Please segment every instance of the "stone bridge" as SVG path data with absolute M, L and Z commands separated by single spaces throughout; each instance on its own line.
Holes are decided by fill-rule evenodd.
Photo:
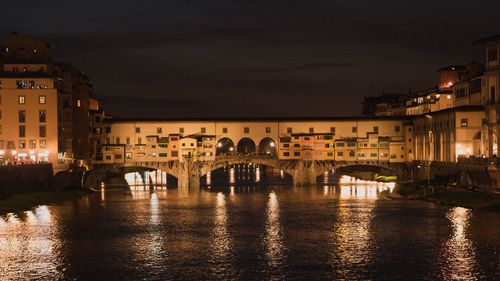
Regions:
M 280 160 L 275 157 L 260 155 L 237 155 L 233 156 L 217 156 L 215 161 L 194 161 L 191 159 L 185 159 L 181 161 L 157 162 L 126 162 L 125 164 L 103 165 L 95 165 L 92 177 L 94 182 L 104 177 L 105 172 L 114 170 L 117 171 L 124 167 L 143 167 L 161 170 L 177 178 L 179 188 L 198 188 L 200 185 L 200 178 L 210 172 L 221 168 L 235 165 L 250 164 L 254 164 L 279 169 L 292 176 L 294 185 L 299 186 L 311 186 L 316 185 L 317 177 L 333 169 L 341 169 L 345 167 L 354 167 L 358 166 L 371 167 L 394 174 L 401 178 L 406 177 L 406 164 L 391 164 L 387 162 L 369 161 L 316 161 L 294 160 Z

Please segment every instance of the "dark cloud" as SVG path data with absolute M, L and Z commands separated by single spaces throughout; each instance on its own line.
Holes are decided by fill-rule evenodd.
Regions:
M 67 1 L 3 0 L 0 22 L 0 34 L 7 34 L 13 30 L 47 39 L 51 43 L 56 59 L 69 61 L 83 69 L 95 82 L 97 95 L 106 99 L 105 108 L 121 115 L 132 114 L 127 105 L 148 107 L 148 103 L 161 99 L 183 101 L 170 111 L 142 110 L 134 109 L 136 114 L 225 115 L 345 115 L 359 114 L 361 97 L 388 91 L 406 92 L 408 88 L 425 89 L 434 86 L 436 75 L 435 70 L 444 65 L 466 63 L 474 59 L 482 60 L 483 52 L 480 47 L 471 45 L 476 39 L 500 32 L 499 6 L 496 1 L 486 0 L 471 1 L 461 0 L 382 0 L 378 1 L 360 0 L 312 0 L 308 1 L 280 0 L 269 1 L 199 0 L 131 0 L 113 1 L 107 0 Z M 110 97 L 141 96 L 140 102 L 123 99 L 112 102 Z

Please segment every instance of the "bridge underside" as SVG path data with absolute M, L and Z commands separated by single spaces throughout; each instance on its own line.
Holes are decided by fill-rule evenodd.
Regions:
M 155 169 L 163 171 L 177 178 L 179 188 L 200 188 L 200 178 L 210 172 L 224 167 L 228 167 L 236 165 L 251 164 L 270 167 L 280 170 L 292 176 L 294 186 L 314 186 L 317 182 L 317 177 L 333 169 L 343 170 L 349 167 L 361 166 L 366 167 L 374 167 L 400 177 L 404 177 L 406 173 L 405 164 L 395 164 L 376 162 L 355 162 L 321 161 L 287 160 L 280 160 L 272 157 L 251 155 L 253 156 L 218 156 L 215 161 L 193 161 L 187 158 L 183 161 L 157 162 L 139 162 L 127 163 L 120 165 L 99 165 L 95 177 L 99 178 L 103 172 L 115 170 L 124 171 L 129 167 L 142 167 L 150 169 Z

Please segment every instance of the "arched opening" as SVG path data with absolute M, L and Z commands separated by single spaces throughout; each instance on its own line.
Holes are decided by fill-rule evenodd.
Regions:
M 284 171 L 276 167 L 252 163 L 239 163 L 237 164 L 229 164 L 215 169 L 202 176 L 200 183 L 205 186 L 209 186 L 212 188 L 233 186 L 238 187 L 260 186 L 271 185 L 291 185 L 293 182 L 292 176 L 288 174 Z
M 340 178 L 345 175 L 362 180 L 369 181 L 379 181 L 396 180 L 396 173 L 392 170 L 384 167 L 372 165 L 365 165 L 360 164 L 356 165 L 352 165 L 340 167 L 324 171 L 324 173 L 320 174 L 317 178 L 317 183 L 328 184 L 335 184 L 339 183 Z
M 130 166 L 108 171 L 105 174 L 102 185 L 108 188 L 112 187 L 138 189 L 154 189 L 170 187 L 177 187 L 177 178 L 166 172 L 159 169 L 139 166 Z
M 256 147 L 255 143 L 252 139 L 248 138 L 242 138 L 238 143 L 237 148 L 238 154 L 244 155 L 248 155 L 255 154 L 256 152 Z
M 232 140 L 228 138 L 222 138 L 217 142 L 216 149 L 216 155 L 230 155 L 234 154 L 234 144 Z
M 474 136 L 473 141 L 473 154 L 474 156 L 478 156 L 482 155 L 484 151 L 483 151 L 481 146 L 482 144 L 481 137 L 481 133 L 480 131 Z
M 262 139 L 259 144 L 259 154 L 262 155 L 277 156 L 277 145 L 275 140 L 271 138 L 267 137 L 263 139 Z
M 493 133 L 491 138 L 492 146 L 491 144 L 492 149 L 492 153 L 491 156 L 493 156 L 497 157 L 498 155 L 498 139 L 495 133 Z

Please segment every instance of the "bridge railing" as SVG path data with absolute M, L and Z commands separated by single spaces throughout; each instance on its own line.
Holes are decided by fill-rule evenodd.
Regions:
M 470 156 L 472 157 L 458 157 L 458 163 L 463 164 L 482 165 L 499 165 L 500 163 L 500 159 L 496 157 L 488 157 L 490 158 L 482 157 L 474 157 Z

